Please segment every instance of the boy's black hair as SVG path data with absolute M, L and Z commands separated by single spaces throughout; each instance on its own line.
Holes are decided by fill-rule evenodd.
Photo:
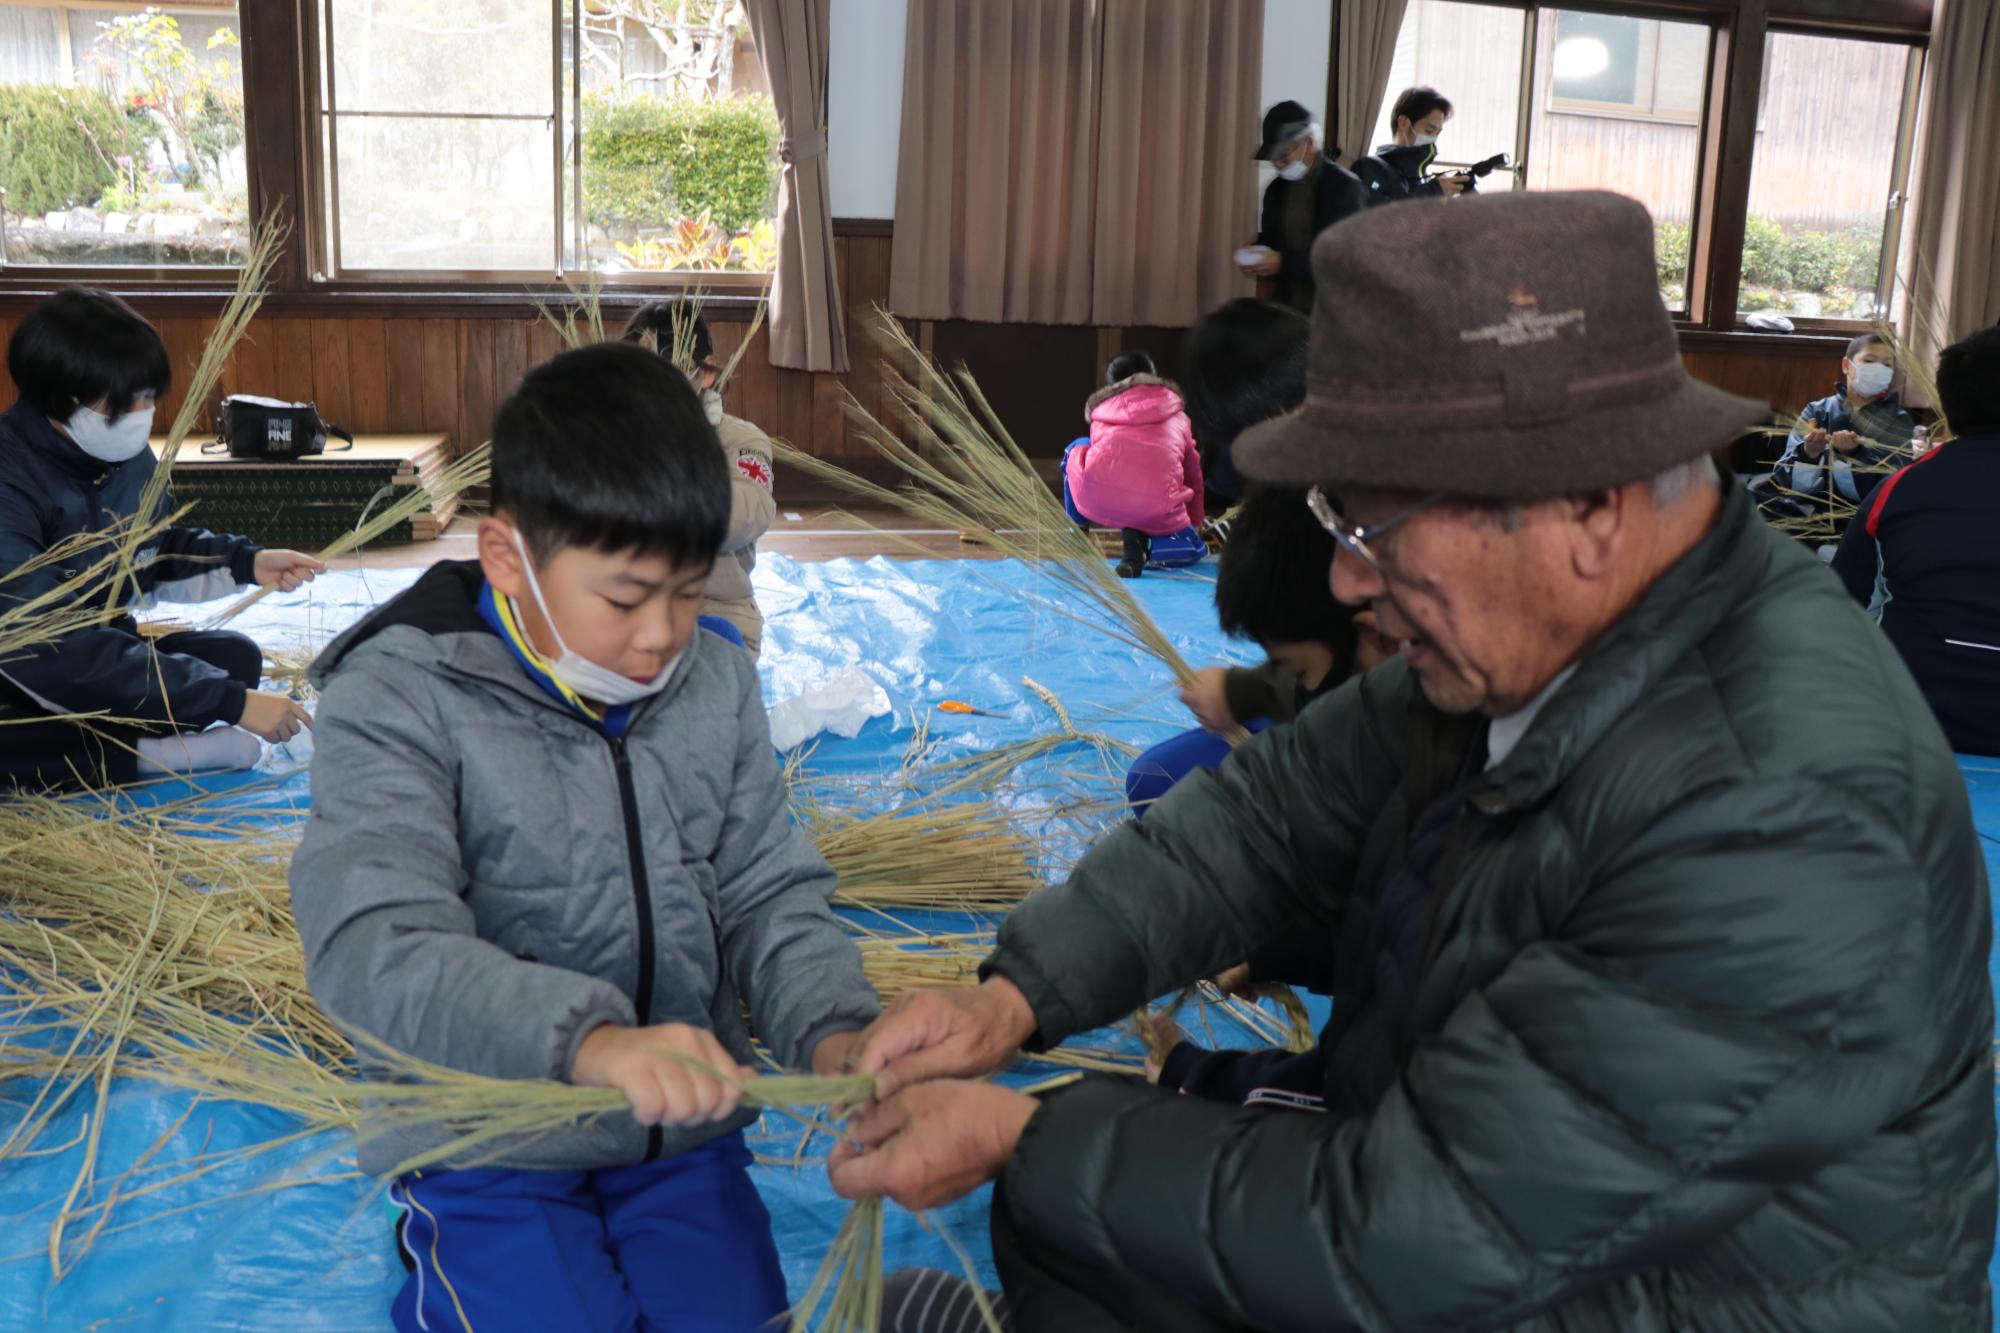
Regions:
M 711 330 L 698 304 L 683 298 L 670 301 L 651 302 L 637 309 L 628 320 L 622 336 L 625 341 L 650 346 L 671 360 L 678 328 L 690 329 L 695 365 L 702 365 L 714 360 L 714 346 Z
M 1890 339 L 1879 333 L 1870 332 L 1859 335 L 1850 340 L 1843 355 L 1845 359 L 1851 360 L 1869 347 L 1878 345 L 1894 347 Z
M 1156 365 L 1149 353 L 1142 350 L 1127 350 L 1119 353 L 1108 363 L 1105 382 L 1108 386 L 1139 374 L 1157 374 Z
M 1226 634 L 1267 644 L 1275 642 L 1323 643 L 1334 652 L 1336 673 L 1345 674 L 1354 662 L 1357 638 L 1353 609 L 1335 600 L 1328 580 L 1336 543 L 1307 507 L 1304 490 L 1262 485 L 1250 488 L 1232 524 L 1219 562 L 1215 598 L 1219 621 Z
M 730 508 L 729 478 L 718 441 L 689 380 L 664 359 L 636 344 L 612 341 L 566 351 L 530 371 L 497 413 L 492 430 L 491 492 L 494 509 L 509 516 L 538 560 L 570 547 L 664 556 L 680 568 L 711 565 L 726 534 Z
M 1235 438 L 1246 428 L 1299 407 L 1304 401 L 1309 320 L 1291 308 L 1249 298 L 1238 298 L 1205 315 L 1189 334 L 1181 391 L 1196 439 L 1205 458 L 1225 457 Z
M 1398 120 L 1407 117 L 1413 126 L 1434 111 L 1442 111 L 1447 119 L 1453 116 L 1454 110 L 1452 103 L 1434 88 L 1426 85 L 1417 85 L 1406 89 L 1399 95 L 1393 107 L 1390 124 L 1393 131 Z
M 30 310 L 12 335 L 8 348 L 7 369 L 22 397 L 53 421 L 64 421 L 79 407 L 104 403 L 105 416 L 114 420 L 123 415 L 141 392 L 164 396 L 172 383 L 171 361 L 157 331 L 125 302 L 105 292 L 75 287 L 58 292 Z
M 1950 346 L 1940 354 L 1935 379 L 1939 407 L 1956 437 L 2000 431 L 2000 325 L 1973 334 Z

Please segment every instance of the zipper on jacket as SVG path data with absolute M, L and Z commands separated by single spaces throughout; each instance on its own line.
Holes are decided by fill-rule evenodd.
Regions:
M 637 1022 L 641 1027 L 649 1025 L 655 978 L 654 916 L 640 833 L 637 799 L 626 745 L 622 738 L 606 736 L 614 761 L 626 838 L 630 876 L 637 918 L 637 937 L 638 967 L 635 1000 Z M 644 1161 L 651 1162 L 659 1157 L 663 1147 L 663 1131 L 657 1125 L 649 1127 Z

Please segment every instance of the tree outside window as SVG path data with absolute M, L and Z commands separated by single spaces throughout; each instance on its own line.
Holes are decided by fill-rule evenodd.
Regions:
M 327 276 L 366 276 L 421 271 L 492 275 L 703 273 L 766 273 L 775 267 L 778 125 L 740 0 L 568 0 L 552 13 L 547 0 L 328 0 L 320 39 Z M 478 80 L 438 77 L 451 69 L 479 69 Z
M 235 4 L 210 3 L 126 10 L 52 5 L 11 5 L 0 9 L 0 185 L 6 191 L 3 263 L 10 266 L 124 266 L 235 265 L 249 244 L 242 80 Z

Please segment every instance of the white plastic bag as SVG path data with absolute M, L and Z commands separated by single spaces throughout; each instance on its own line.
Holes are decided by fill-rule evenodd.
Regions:
M 844 738 L 854 738 L 869 719 L 890 712 L 890 701 L 880 685 L 858 668 L 850 667 L 829 677 L 823 684 L 773 706 L 768 713 L 773 744 L 779 751 L 789 751 L 825 730 Z

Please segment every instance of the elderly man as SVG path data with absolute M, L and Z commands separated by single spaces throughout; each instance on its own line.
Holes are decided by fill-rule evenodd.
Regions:
M 831 1168 L 839 1191 L 931 1205 L 995 1177 L 994 1248 L 1020 1330 L 1985 1330 L 1995 1195 L 1990 918 L 1984 871 L 1958 769 L 1897 655 L 1810 556 L 1760 523 L 1743 489 L 1719 483 L 1707 455 L 1766 410 L 1688 379 L 1654 285 L 1651 224 L 1640 206 L 1614 196 L 1526 194 L 1363 215 L 1314 252 L 1320 287 L 1305 408 L 1243 436 L 1236 459 L 1249 476 L 1328 487 L 1312 503 L 1341 546 L 1330 577 L 1339 596 L 1369 603 L 1402 654 L 1188 780 L 1007 919 L 981 987 L 905 998 L 868 1034 L 861 1062 L 890 1088 Z M 1333 980 L 1333 1016 L 1319 1043 L 1318 1113 L 1166 1093 L 1133 1080 L 1088 1079 L 1038 1101 L 976 1081 L 1013 1052 L 1126 1016 L 1150 997 L 1260 954 Z M 1791 680 L 1803 661 L 1831 680 L 1866 681 L 1871 705 L 1826 728 L 1799 728 Z

